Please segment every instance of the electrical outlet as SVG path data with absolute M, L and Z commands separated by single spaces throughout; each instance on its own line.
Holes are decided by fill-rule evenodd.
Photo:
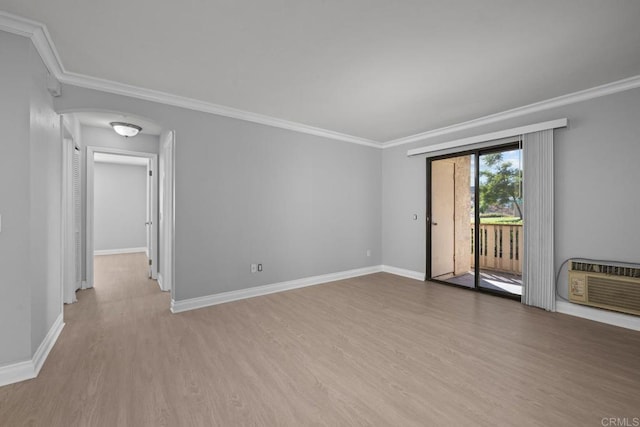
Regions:
M 251 264 L 251 273 L 255 273 L 259 270 L 256 269 L 258 269 L 257 264 Z
M 263 267 L 262 264 L 257 264 L 257 270 L 258 272 L 262 272 L 263 271 Z
M 369 249 L 367 249 L 366 254 L 367 257 L 370 257 L 371 255 L 371 250 Z

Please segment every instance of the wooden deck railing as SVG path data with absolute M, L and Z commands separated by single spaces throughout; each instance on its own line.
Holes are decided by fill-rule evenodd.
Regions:
M 522 225 L 502 225 L 480 224 L 480 243 L 479 247 L 480 257 L 480 268 L 495 270 L 517 274 L 522 274 L 523 235 L 522 230 Z M 471 266 L 475 267 L 474 244 L 475 235 L 472 223 L 471 234 Z

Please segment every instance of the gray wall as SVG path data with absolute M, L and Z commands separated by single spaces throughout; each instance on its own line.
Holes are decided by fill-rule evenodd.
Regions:
M 637 195 L 637 185 L 640 180 L 640 168 L 638 164 L 640 157 L 640 88 L 467 131 L 383 150 L 382 218 L 383 264 L 420 272 L 425 272 L 426 161 L 423 156 L 408 158 L 405 153 L 410 149 L 473 135 L 564 117 L 569 118 L 569 128 L 555 130 L 554 166 L 555 178 L 555 257 L 557 270 L 564 260 L 571 257 L 583 257 L 640 263 L 640 229 L 637 225 L 637 216 L 640 211 L 640 199 Z M 566 266 L 559 282 L 561 294 L 566 296 Z M 414 212 L 419 214 L 419 221 L 413 221 L 411 217 Z
M 31 43 L 28 39 L 0 32 L 0 69 L 2 73 L 0 80 L 0 127 L 2 131 L 2 142 L 0 146 L 0 215 L 2 215 L 2 229 L 0 233 L 0 343 L 0 366 L 13 362 L 25 360 L 31 358 L 31 311 L 29 269 L 30 233 L 29 211 L 30 207 L 29 178 L 30 167 L 29 154 L 29 93 L 27 76 L 29 47 Z
M 176 242 L 174 299 L 180 300 L 322 274 L 376 265 L 381 263 L 381 150 L 213 115 L 66 85 L 62 97 L 55 99 L 60 112 L 76 109 L 98 109 L 123 112 L 147 117 L 176 132 L 176 163 L 175 167 L 176 199 L 175 218 Z M 251 274 L 250 263 L 263 263 L 265 272 Z M 372 256 L 366 257 L 366 249 L 371 249 Z M 85 133 L 82 139 L 91 146 Z
M 146 166 L 96 162 L 94 166 L 94 244 L 95 250 L 109 250 L 146 247 L 146 228 L 145 224 L 147 213 L 146 199 L 147 171 Z
M 53 101 L 46 90 L 46 70 L 30 40 L 0 31 L 0 127 L 3 131 L 0 146 L 0 213 L 2 217 L 2 229 L 0 236 L 0 366 L 30 359 L 61 312 L 60 253 L 60 213 L 61 155 L 59 120 L 52 108 Z
M 53 100 L 46 88 L 48 73 L 34 46 L 30 45 L 29 53 L 30 63 L 30 194 L 30 237 L 31 247 L 30 262 L 32 310 L 31 351 L 33 355 L 62 310 L 62 293 L 61 274 L 62 260 L 61 205 L 62 147 L 59 115 L 53 109 Z

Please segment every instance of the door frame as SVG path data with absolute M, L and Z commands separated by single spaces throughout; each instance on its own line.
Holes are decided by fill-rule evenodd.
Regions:
M 146 158 L 150 160 L 151 169 L 153 173 L 151 196 L 153 200 L 153 206 L 151 230 L 152 236 L 152 247 L 148 248 L 149 252 L 149 257 L 152 261 L 152 265 L 151 274 L 153 279 L 157 279 L 158 249 L 158 181 L 157 177 L 158 163 L 158 154 L 105 147 L 97 146 L 86 146 L 86 153 L 86 253 L 86 288 L 92 288 L 94 284 L 94 227 L 95 223 L 94 212 L 95 208 L 94 203 L 94 173 L 94 153 L 100 153 L 115 154 L 129 156 Z
M 455 179 L 456 167 L 454 163 L 447 163 L 452 168 L 451 179 L 451 184 L 453 200 L 452 202 L 451 211 L 446 213 L 452 213 L 452 217 L 450 219 L 452 222 L 452 231 L 455 237 L 455 206 L 456 202 Z M 447 270 L 447 273 L 443 273 L 440 271 L 435 271 L 436 277 L 441 277 L 446 274 L 453 273 L 455 272 L 455 257 L 456 245 L 454 241 L 451 250 L 450 266 L 451 270 Z M 433 222 L 433 214 L 434 206 L 432 202 L 429 206 L 429 211 L 428 220 L 431 225 L 435 226 L 439 224 Z M 434 259 L 433 253 L 429 260 L 430 273 L 430 277 L 434 277 Z M 435 236 L 434 230 L 432 226 L 429 227 L 430 238 L 433 248 L 433 244 L 432 242 Z M 434 187 L 432 178 L 430 187 L 431 195 L 430 199 L 433 198 Z M 433 162 L 428 162 L 432 173 L 429 175 L 433 177 L 434 167 Z M 440 224 L 444 223 L 443 218 L 436 218 Z M 449 177 L 443 181 L 448 186 L 450 185 L 447 182 Z M 440 192 L 440 197 L 447 192 Z M 441 161 L 447 159 L 439 159 Z
M 497 145 L 489 145 L 467 150 L 428 157 L 426 157 L 426 204 L 427 208 L 426 223 L 426 270 L 425 280 L 456 287 L 490 294 L 520 301 L 521 296 L 512 294 L 505 291 L 503 292 L 481 287 L 479 279 L 480 261 L 479 247 L 480 231 L 480 227 L 474 227 L 474 237 L 473 241 L 474 247 L 474 287 L 468 287 L 433 278 L 431 265 L 432 241 L 431 223 L 432 215 L 432 182 L 431 177 L 432 167 L 431 163 L 434 161 L 470 155 L 474 155 L 474 183 L 475 187 L 474 202 L 474 215 L 475 224 L 480 224 L 480 213 L 479 209 L 480 203 L 479 193 L 480 189 L 480 180 L 479 159 L 481 155 L 505 151 L 512 149 L 521 149 L 520 138 L 516 141 L 502 142 L 495 141 Z
M 73 198 L 73 157 L 75 154 L 75 150 L 79 150 L 72 131 L 73 125 L 68 123 L 64 115 L 60 115 L 61 161 L 61 238 L 61 248 L 60 252 L 61 258 L 61 299 L 62 305 L 74 303 L 77 301 L 76 292 L 81 287 L 82 277 L 76 277 L 76 259 L 82 256 L 80 253 L 76 253 L 75 240 Z
M 174 282 L 175 284 L 175 260 L 174 256 L 175 250 L 175 146 L 175 130 L 170 130 L 166 135 L 166 140 L 163 139 L 164 133 L 160 135 L 159 147 L 158 184 L 159 188 L 162 187 L 162 207 L 158 198 L 159 209 L 162 209 L 162 221 L 158 220 L 159 232 L 159 247 L 160 269 L 158 273 L 158 283 L 162 291 L 170 291 L 172 300 L 175 300 Z M 163 165 L 163 174 L 160 173 L 160 164 Z

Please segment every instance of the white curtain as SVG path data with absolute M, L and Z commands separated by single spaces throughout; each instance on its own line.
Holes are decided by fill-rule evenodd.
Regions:
M 523 227 L 524 238 L 523 283 L 522 303 L 528 305 L 542 308 L 549 311 L 555 311 L 555 288 L 554 247 L 554 218 L 553 141 L 553 129 L 523 135 L 523 167 L 524 223 Z

